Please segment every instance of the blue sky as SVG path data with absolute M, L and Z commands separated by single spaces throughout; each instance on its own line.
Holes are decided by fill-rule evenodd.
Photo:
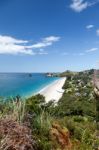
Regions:
M 75 71 L 93 68 L 98 65 L 99 59 L 99 0 L 8 0 L 0 0 L 0 72 L 45 72 L 50 71 L 55 72 L 64 71 L 68 69 Z

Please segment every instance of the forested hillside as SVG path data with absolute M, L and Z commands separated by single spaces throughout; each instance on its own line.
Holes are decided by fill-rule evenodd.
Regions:
M 67 79 L 63 87 L 65 91 L 62 97 L 57 104 L 53 101 L 46 103 L 44 96 L 38 95 L 34 96 L 23 101 L 20 97 L 12 98 L 5 101 L 1 97 L 0 106 L 0 150 L 5 150 L 3 149 L 10 150 L 93 150 L 98 149 L 99 140 L 96 135 L 96 103 L 93 88 L 92 80 L 93 74 L 93 70 L 89 70 L 91 71 L 86 71 L 77 73 L 73 73 L 69 72 L 61 76 L 66 75 Z

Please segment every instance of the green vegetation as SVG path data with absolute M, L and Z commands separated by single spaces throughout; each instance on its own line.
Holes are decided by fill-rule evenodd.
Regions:
M 99 148 L 99 139 L 96 135 L 96 126 L 95 119 L 96 115 L 95 106 L 96 104 L 93 90 L 92 81 L 93 70 L 89 70 L 91 71 L 87 71 L 76 73 L 69 72 L 65 72 L 60 76 L 66 76 L 67 79 L 63 87 L 65 91 L 62 97 L 57 104 L 52 101 L 45 103 L 45 99 L 42 95 L 37 95 L 30 98 L 22 101 L 19 96 L 18 98 L 13 100 L 5 101 L 1 98 L 0 105 L 0 149 L 2 150 L 2 148 L 8 150 L 20 150 L 24 144 L 23 150 L 79 150 L 95 150 Z M 16 141 L 16 137 L 14 131 L 12 136 L 10 133 L 4 134 L 8 127 L 8 121 L 13 122 L 9 125 L 12 126 L 14 121 L 14 127 L 16 128 L 17 136 L 19 136 L 19 140 L 22 141 L 20 145 L 17 143 L 18 139 Z M 18 131 L 20 127 L 24 133 L 24 137 L 20 137 L 19 133 Z M 7 123 L 6 129 L 2 127 L 3 121 L 6 126 Z M 9 137 L 8 143 L 5 137 Z M 27 140 L 27 133 L 30 136 Z M 14 139 L 14 146 L 11 142 L 13 143 Z M 8 148 L 10 143 L 10 149 Z

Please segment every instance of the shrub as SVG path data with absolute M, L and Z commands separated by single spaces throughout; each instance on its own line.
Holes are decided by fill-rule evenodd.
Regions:
M 0 140 L 1 138 L 0 143 L 0 150 L 5 150 L 3 149 L 10 150 L 36 150 L 35 140 L 33 140 L 32 136 L 31 131 L 27 126 L 23 125 L 21 125 L 17 122 L 13 120 L 11 120 L 8 118 L 3 118 L 5 119 L 0 119 Z

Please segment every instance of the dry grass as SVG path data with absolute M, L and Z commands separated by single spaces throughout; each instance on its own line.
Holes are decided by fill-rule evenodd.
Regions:
M 54 145 L 53 145 L 55 150 L 59 148 L 60 146 L 60 150 L 72 150 L 72 144 L 70 138 L 70 134 L 67 128 L 63 128 L 57 123 L 53 123 L 52 126 L 51 131 L 50 129 L 51 140 L 54 141 Z
M 0 150 L 33 150 L 37 149 L 35 147 L 36 143 L 35 145 L 35 140 L 33 140 L 32 136 L 31 131 L 28 127 L 22 124 L 20 124 L 12 119 L 13 120 L 6 118 L 2 119 L 0 119 Z

